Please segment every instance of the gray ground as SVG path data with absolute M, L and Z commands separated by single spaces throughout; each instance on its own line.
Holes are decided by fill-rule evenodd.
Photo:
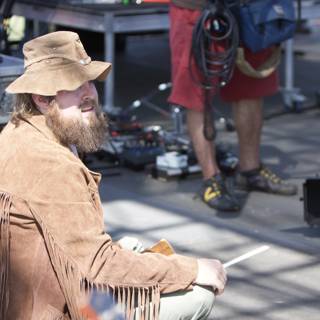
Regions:
M 319 269 L 320 255 L 320 228 L 310 228 L 303 219 L 302 185 L 306 178 L 315 176 L 320 170 L 320 139 L 319 134 L 320 108 L 312 108 L 301 113 L 285 112 L 280 94 L 266 100 L 265 114 L 271 118 L 264 123 L 262 151 L 264 162 L 276 171 L 299 185 L 299 195 L 292 197 L 286 197 L 253 192 L 246 196 L 243 210 L 239 214 L 221 213 L 210 209 L 194 196 L 200 186 L 201 178 L 197 177 L 167 182 L 152 179 L 144 172 L 135 172 L 121 167 L 119 175 L 111 176 L 113 169 L 103 170 L 106 174 L 102 180 L 101 191 L 107 229 L 116 238 L 126 235 L 138 236 L 147 247 L 162 238 L 167 238 L 178 252 L 194 256 L 215 257 L 227 261 L 248 251 L 266 244 L 271 247 L 268 251 L 229 268 L 229 282 L 224 295 L 218 298 L 214 313 L 215 319 L 233 319 L 242 320 L 253 319 L 276 320 L 320 319 L 320 273 Z M 127 106 L 134 100 L 146 95 L 160 83 L 169 81 L 169 52 L 166 34 L 157 36 L 128 37 L 126 50 L 117 56 L 116 65 L 116 105 Z M 313 21 L 314 32 L 310 35 L 298 35 L 296 41 L 296 49 L 304 53 L 295 56 L 296 77 L 295 83 L 308 98 L 308 105 L 314 105 L 315 93 L 319 89 L 320 57 L 319 42 L 320 38 L 319 21 Z M 137 117 L 143 121 L 162 124 L 169 121 L 158 114 L 145 108 L 136 110 Z M 237 146 L 235 133 L 219 130 L 218 140 L 229 142 L 235 151 Z M 219 110 L 225 115 L 229 115 L 228 108 L 217 102 Z M 164 109 L 168 109 L 164 97 L 159 97 L 157 101 Z

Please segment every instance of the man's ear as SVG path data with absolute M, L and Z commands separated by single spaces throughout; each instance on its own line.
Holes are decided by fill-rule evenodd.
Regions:
M 46 114 L 50 106 L 51 98 L 47 96 L 44 96 L 36 94 L 32 94 L 32 99 L 35 104 L 40 112 L 43 114 Z

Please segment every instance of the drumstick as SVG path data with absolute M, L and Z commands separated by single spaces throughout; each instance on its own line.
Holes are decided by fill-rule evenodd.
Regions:
M 271 248 L 270 247 L 266 245 L 264 245 L 248 252 L 223 264 L 224 268 L 227 268 L 242 261 L 250 258 L 267 250 Z

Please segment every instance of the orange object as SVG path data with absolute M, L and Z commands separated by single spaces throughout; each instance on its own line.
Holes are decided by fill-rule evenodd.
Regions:
M 94 309 L 89 305 L 83 306 L 80 310 L 81 315 L 85 317 L 85 319 L 90 320 L 99 320 L 98 315 Z
M 163 239 L 161 239 L 161 240 L 151 247 L 143 251 L 143 252 L 147 252 L 160 253 L 168 256 L 173 254 L 175 253 L 173 248 L 167 240 Z

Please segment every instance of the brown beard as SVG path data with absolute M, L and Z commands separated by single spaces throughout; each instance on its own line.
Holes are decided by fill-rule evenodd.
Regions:
M 88 102 L 95 106 L 95 112 L 93 112 L 89 120 L 89 124 L 86 124 L 83 120 L 78 118 L 66 119 L 61 115 L 60 110 L 56 102 L 52 100 L 52 105 L 51 107 L 45 116 L 47 125 L 52 131 L 60 143 L 68 147 L 71 145 L 75 145 L 78 151 L 85 153 L 97 151 L 106 137 L 108 125 L 107 124 L 107 119 L 97 102 L 94 100 Z

